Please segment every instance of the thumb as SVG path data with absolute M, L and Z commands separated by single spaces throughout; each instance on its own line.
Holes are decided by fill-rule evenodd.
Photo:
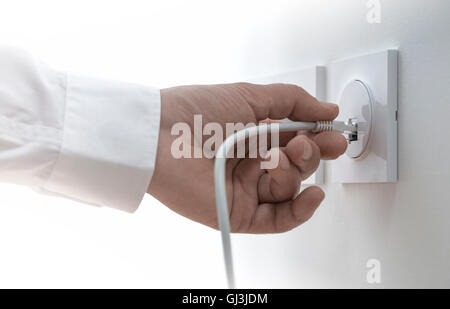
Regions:
M 235 85 L 248 102 L 256 116 L 257 120 L 261 121 L 267 118 L 274 119 L 281 119 L 288 118 L 294 121 L 307 121 L 332 120 L 336 118 L 339 112 L 339 108 L 336 104 L 321 102 L 312 96 L 302 88 L 291 84 L 277 84 L 261 85 L 246 83 L 240 83 Z

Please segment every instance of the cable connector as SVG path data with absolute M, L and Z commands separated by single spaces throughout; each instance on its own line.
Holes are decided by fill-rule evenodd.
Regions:
M 343 133 L 347 138 L 348 142 L 356 141 L 358 137 L 357 134 L 357 123 L 355 119 L 350 119 L 346 122 L 342 121 L 316 121 L 316 128 L 312 131 L 315 133 L 330 131 L 335 131 Z
M 249 127 L 239 131 L 230 136 L 222 143 L 217 151 L 214 168 L 214 180 L 216 197 L 217 213 L 219 227 L 221 232 L 225 266 L 229 289 L 235 287 L 230 232 L 229 210 L 228 206 L 226 186 L 226 163 L 227 153 L 233 148 L 235 144 L 257 135 L 261 132 L 267 132 L 269 126 L 265 125 L 265 130 L 260 131 L 257 126 Z M 330 131 L 335 131 L 340 132 L 348 136 L 349 143 L 358 140 L 358 126 L 355 119 L 349 119 L 348 122 L 338 121 L 297 122 L 289 122 L 273 124 L 281 132 L 311 131 L 315 133 Z

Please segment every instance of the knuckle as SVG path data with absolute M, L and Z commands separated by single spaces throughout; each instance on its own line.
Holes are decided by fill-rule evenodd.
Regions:
M 254 85 L 254 84 L 247 82 L 239 82 L 232 84 L 232 85 L 239 88 L 248 88 Z
M 284 84 L 288 87 L 294 91 L 297 92 L 304 94 L 308 92 L 303 88 L 300 86 L 293 84 Z

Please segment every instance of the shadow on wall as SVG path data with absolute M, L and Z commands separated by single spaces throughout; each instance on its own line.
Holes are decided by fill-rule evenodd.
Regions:
M 342 195 L 346 197 L 346 203 L 351 203 L 350 207 L 352 210 L 356 206 L 361 212 L 360 216 L 366 216 L 373 220 L 377 220 L 377 225 L 381 229 L 389 224 L 390 218 L 393 211 L 394 205 L 397 198 L 398 184 L 396 183 L 389 183 L 385 184 L 345 184 L 341 185 Z

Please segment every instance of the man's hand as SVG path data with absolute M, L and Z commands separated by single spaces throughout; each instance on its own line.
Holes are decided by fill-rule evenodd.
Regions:
M 204 124 L 208 122 L 217 122 L 224 128 L 226 123 L 257 123 L 288 118 L 294 121 L 307 121 L 332 120 L 339 114 L 337 105 L 320 102 L 297 86 L 284 84 L 260 85 L 239 83 L 223 85 L 175 87 L 161 90 L 162 109 L 159 141 L 156 166 L 148 192 L 174 211 L 188 218 L 214 228 L 218 228 L 215 199 L 213 172 L 214 160 L 205 158 L 186 158 L 176 159 L 171 153 L 172 142 L 178 137 L 170 134 L 174 123 L 183 122 L 189 125 L 194 133 L 194 115 L 202 115 Z M 333 132 L 326 132 L 318 134 L 298 135 L 294 132 L 280 134 L 280 147 L 270 149 L 268 155 L 279 155 L 278 167 L 266 171 L 260 168 L 260 160 L 270 160 L 270 157 L 253 159 L 229 159 L 227 165 L 227 192 L 230 211 L 231 232 L 248 233 L 276 233 L 288 231 L 308 220 L 324 198 L 324 192 L 317 186 L 309 187 L 296 196 L 300 183 L 316 170 L 321 159 L 335 159 L 346 151 L 347 143 L 343 135 Z

